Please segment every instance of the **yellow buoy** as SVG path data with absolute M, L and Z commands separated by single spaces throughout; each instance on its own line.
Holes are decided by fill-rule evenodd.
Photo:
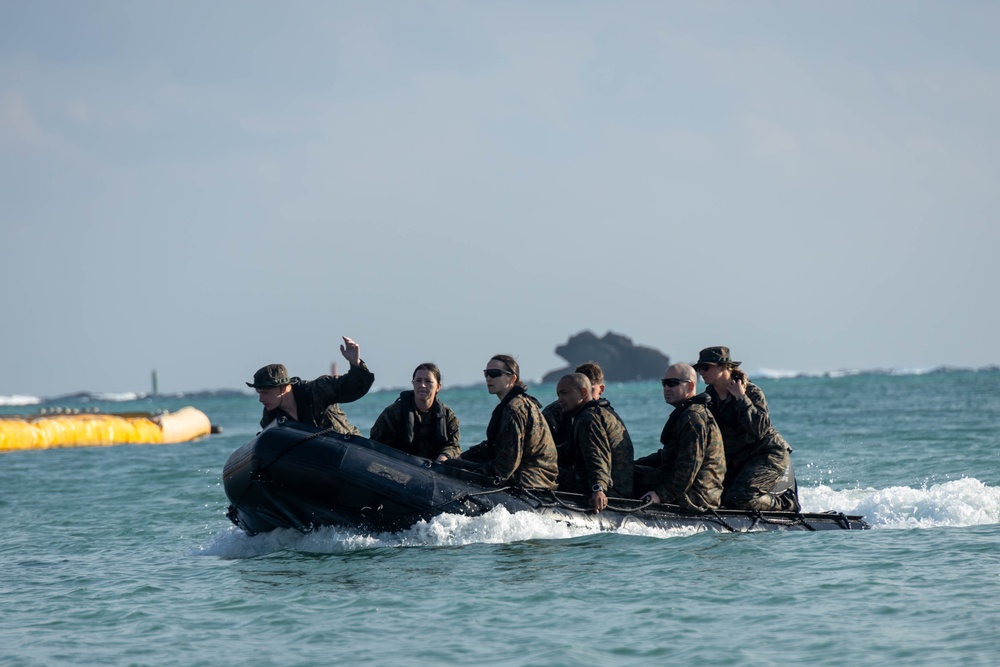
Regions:
M 65 414 L 43 414 L 27 416 L 0 416 L 0 452 L 30 449 L 42 449 L 60 447 L 101 446 L 121 444 L 171 444 L 189 441 L 210 434 L 212 428 L 208 417 L 198 409 L 189 406 L 174 412 L 157 415 L 145 413 L 111 414 L 95 413 Z

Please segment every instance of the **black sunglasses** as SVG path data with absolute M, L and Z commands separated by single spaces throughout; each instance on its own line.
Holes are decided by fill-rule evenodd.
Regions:
M 711 368 L 717 364 L 705 363 L 698 363 L 693 367 L 696 372 L 703 372 Z
M 673 388 L 690 381 L 682 379 L 676 378 L 667 378 L 661 380 L 662 387 L 669 387 Z
M 515 375 L 511 372 L 506 370 L 496 369 L 485 369 L 483 372 L 485 378 L 498 378 L 504 375 Z

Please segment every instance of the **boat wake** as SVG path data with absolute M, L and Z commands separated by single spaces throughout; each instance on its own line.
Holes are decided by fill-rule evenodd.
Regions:
M 483 515 L 474 517 L 444 513 L 427 521 L 421 521 L 408 529 L 393 533 L 367 533 L 351 528 L 323 527 L 305 535 L 293 529 L 278 529 L 251 537 L 234 527 L 217 534 L 209 545 L 197 549 L 194 554 L 228 558 L 242 558 L 260 556 L 283 550 L 311 553 L 340 553 L 366 549 L 415 546 L 434 547 L 476 544 L 500 544 L 536 540 L 570 539 L 602 532 L 591 526 L 575 525 L 531 512 L 509 513 L 505 507 L 498 507 Z M 662 529 L 631 524 L 617 532 L 621 534 L 667 538 L 691 535 L 699 530 L 694 528 Z
M 194 550 L 192 554 L 231 559 L 258 557 L 281 551 L 330 554 L 378 548 L 459 546 L 471 544 L 499 544 L 535 540 L 571 539 L 597 533 L 593 527 L 574 525 L 530 512 L 509 513 L 505 508 L 499 507 L 476 518 L 447 513 L 418 523 L 409 529 L 394 533 L 367 533 L 351 528 L 324 527 L 305 535 L 293 529 L 280 529 L 250 537 L 235 527 L 219 532 L 209 543 Z M 874 529 L 896 529 L 957 527 L 1000 523 L 1000 488 L 988 486 L 973 478 L 965 478 L 921 488 L 900 487 L 835 490 L 824 485 L 799 490 L 804 512 L 834 511 L 863 515 Z M 660 529 L 629 523 L 616 533 L 666 539 L 688 536 L 700 531 L 692 528 Z
M 824 485 L 812 488 L 800 488 L 799 493 L 804 512 L 820 512 L 834 509 L 849 514 L 861 514 L 873 528 L 907 529 L 914 528 L 957 527 L 1000 523 L 1000 488 L 988 486 L 975 478 L 964 478 L 919 488 L 898 486 L 881 489 L 871 488 L 835 491 Z

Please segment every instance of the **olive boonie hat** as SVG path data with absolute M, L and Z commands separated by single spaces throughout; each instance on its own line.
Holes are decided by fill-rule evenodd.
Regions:
M 261 368 L 254 374 L 253 383 L 246 383 L 248 387 L 258 389 L 276 387 L 290 384 L 287 370 L 283 364 L 271 364 Z
M 694 365 L 703 363 L 718 364 L 730 364 L 734 366 L 739 366 L 741 362 L 732 360 L 730 354 L 729 348 L 724 346 L 715 346 L 702 349 L 699 353 L 699 359 Z

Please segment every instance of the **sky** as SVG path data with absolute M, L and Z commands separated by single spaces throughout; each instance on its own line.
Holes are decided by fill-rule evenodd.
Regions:
M 578 331 L 618 332 L 680 360 L 693 360 L 703 346 L 727 344 L 746 369 L 837 370 L 998 364 L 1000 241 L 1000 5 L 989 2 L 407 2 L 86 2 L 0 0 L 0 282 L 5 286 L 0 334 L 0 396 L 147 391 L 155 368 L 161 393 L 243 387 L 258 367 L 279 362 L 306 379 L 328 372 L 344 335 L 356 339 L 379 387 L 404 386 L 418 362 L 435 361 L 446 385 L 474 383 L 492 354 L 513 354 L 528 380 L 565 365 L 553 350 Z

